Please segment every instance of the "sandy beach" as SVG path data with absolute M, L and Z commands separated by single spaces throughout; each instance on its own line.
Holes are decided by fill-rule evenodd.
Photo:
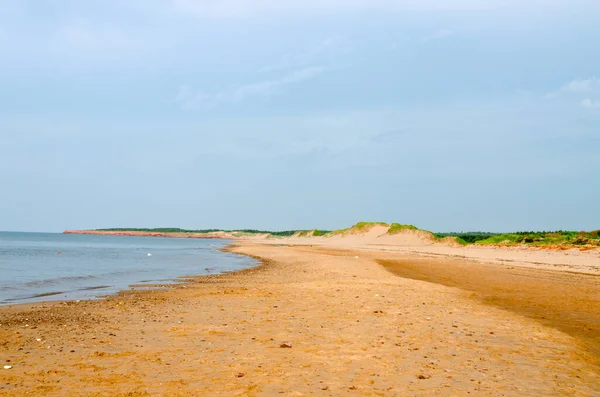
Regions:
M 63 302 L 0 307 L 0 358 L 5 369 L 0 368 L 0 396 L 138 396 L 155 395 L 178 396 L 276 396 L 345 395 L 368 396 L 600 396 L 599 334 L 600 300 L 595 253 L 573 253 L 571 261 L 561 252 L 524 252 L 496 248 L 487 260 L 480 251 L 463 248 L 388 246 L 353 241 L 321 242 L 316 239 L 291 239 L 283 241 L 237 241 L 230 250 L 260 259 L 264 265 L 236 273 L 191 278 L 189 283 L 165 290 L 129 291 L 97 301 Z

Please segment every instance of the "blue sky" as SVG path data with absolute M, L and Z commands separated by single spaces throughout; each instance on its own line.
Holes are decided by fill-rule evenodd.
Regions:
M 69 228 L 131 227 L 242 228 L 338 228 L 363 220 L 409 223 L 435 231 L 561 229 L 600 229 L 600 70 L 600 3 L 594 0 L 550 1 L 392 0 L 221 0 L 78 1 L 2 0 L 0 14 L 0 230 L 59 231 Z

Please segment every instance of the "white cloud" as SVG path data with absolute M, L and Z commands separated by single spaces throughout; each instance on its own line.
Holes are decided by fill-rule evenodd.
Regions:
M 121 30 L 110 27 L 94 27 L 83 21 L 76 22 L 62 26 L 59 30 L 59 46 L 65 45 L 69 48 L 87 52 L 93 52 L 97 54 L 109 52 L 122 52 L 134 50 L 140 47 L 139 42 Z
M 600 80 L 596 76 L 586 79 L 581 79 L 573 80 L 569 82 L 564 85 L 557 91 L 551 92 L 545 95 L 544 99 L 572 98 L 582 98 L 583 95 L 588 95 L 592 93 L 600 92 Z
M 254 98 L 267 98 L 280 93 L 287 86 L 299 83 L 303 81 L 309 80 L 323 73 L 325 69 L 321 67 L 310 67 L 298 70 L 278 79 L 268 80 L 242 85 L 210 95 L 200 91 L 194 91 L 190 86 L 184 86 L 180 87 L 176 100 L 181 104 L 184 109 L 211 108 L 224 104 L 241 102 L 247 99 Z
M 454 31 L 447 29 L 443 29 L 426 36 L 421 39 L 422 42 L 428 42 L 438 40 L 440 40 L 454 35 Z
M 600 80 L 594 76 L 593 78 L 582 80 L 574 80 L 568 83 L 562 87 L 561 92 L 572 92 L 576 93 L 583 92 L 589 92 L 595 89 L 600 88 Z
M 326 111 L 296 115 L 236 117 L 210 118 L 195 125 L 191 130 L 185 122 L 175 129 L 192 138 L 201 130 L 203 145 L 186 148 L 191 156 L 220 155 L 248 158 L 267 159 L 283 156 L 319 153 L 330 155 L 352 154 L 352 163 L 389 163 L 390 159 L 402 157 L 399 152 L 408 156 L 425 151 L 430 155 L 446 155 L 452 147 L 455 156 L 459 153 L 468 157 L 477 149 L 492 155 L 500 148 L 533 147 L 541 142 L 562 140 L 577 139 L 596 133 L 593 125 L 582 123 L 572 123 L 580 112 L 569 108 L 542 101 L 518 103 L 509 100 L 500 102 L 482 102 L 457 104 L 419 105 L 364 110 Z M 370 158 L 353 154 L 375 149 L 378 154 Z M 173 124 L 164 122 L 164 130 L 173 129 Z M 189 139 L 182 136 L 180 142 Z M 487 134 L 478 134 L 483 129 Z
M 591 98 L 586 98 L 581 101 L 580 104 L 582 107 L 590 109 L 600 109 L 600 101 L 596 100 L 592 100 Z
M 307 50 L 297 52 L 284 55 L 280 60 L 262 68 L 258 71 L 262 73 L 286 69 L 303 67 L 310 64 L 319 63 L 350 51 L 350 48 L 342 44 L 342 39 L 338 36 L 334 36 L 326 38 Z
M 254 16 L 264 16 L 284 14 L 295 15 L 321 13 L 331 14 L 340 12 L 383 11 L 455 11 L 478 10 L 491 10 L 508 8 L 539 7 L 565 6 L 565 2 L 557 0 L 417 0 L 277 0 L 170 0 L 172 5 L 181 12 L 201 18 L 244 18 Z

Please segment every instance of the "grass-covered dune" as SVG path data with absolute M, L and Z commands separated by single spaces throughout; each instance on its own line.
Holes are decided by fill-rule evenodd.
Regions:
M 466 243 L 472 243 L 482 245 L 518 245 L 522 244 L 531 245 L 557 245 L 580 246 L 589 245 L 596 246 L 600 246 L 600 230 L 590 231 L 561 231 L 526 231 L 510 233 L 490 233 L 480 232 L 458 233 L 438 233 L 437 236 L 453 236 L 462 240 Z
M 327 234 L 336 235 L 353 232 L 359 233 L 366 230 L 376 226 L 381 226 L 388 228 L 387 234 L 393 234 L 398 233 L 407 230 L 422 230 L 413 225 L 408 225 L 400 224 L 396 223 L 388 224 L 384 222 L 358 222 L 358 223 L 349 228 L 335 230 Z
M 453 241 L 460 244 L 467 245 L 473 244 L 480 245 L 514 245 L 579 247 L 586 246 L 600 246 L 600 230 L 589 231 L 524 231 L 509 233 L 472 232 L 460 232 L 438 233 L 420 229 L 414 225 L 408 224 L 377 222 L 359 222 L 351 227 L 332 231 L 319 229 L 305 230 L 295 230 L 275 231 L 252 229 L 227 230 L 221 229 L 197 229 L 165 228 L 119 228 L 99 229 L 93 230 L 99 232 L 129 232 L 175 234 L 206 234 L 222 232 L 238 235 L 267 235 L 274 238 L 280 238 L 291 237 L 300 238 L 344 236 L 351 234 L 360 234 L 368 231 L 375 227 L 387 228 L 384 235 L 393 235 L 409 231 L 416 231 L 429 235 L 436 241 Z
M 384 222 L 359 222 L 350 228 L 335 230 L 331 232 L 319 234 L 326 237 L 338 235 L 355 234 L 367 231 L 373 227 L 380 226 L 389 228 L 385 234 L 391 235 L 401 233 L 407 231 L 419 231 L 431 234 L 432 239 L 439 241 L 451 239 L 459 244 L 468 245 L 472 244 L 483 245 L 521 245 L 544 246 L 600 246 L 600 230 L 588 231 L 524 231 L 509 233 L 471 232 L 458 232 L 440 233 L 427 231 L 410 224 L 404 224 L 394 223 L 388 224 Z

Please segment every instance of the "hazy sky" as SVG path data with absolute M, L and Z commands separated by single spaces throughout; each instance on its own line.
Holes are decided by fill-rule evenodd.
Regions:
M 365 220 L 410 223 L 433 231 L 553 229 L 600 229 L 600 2 L 596 0 L 187 0 L 0 0 L 0 230 L 59 231 L 69 228 L 131 227 L 240 228 L 338 228 Z

